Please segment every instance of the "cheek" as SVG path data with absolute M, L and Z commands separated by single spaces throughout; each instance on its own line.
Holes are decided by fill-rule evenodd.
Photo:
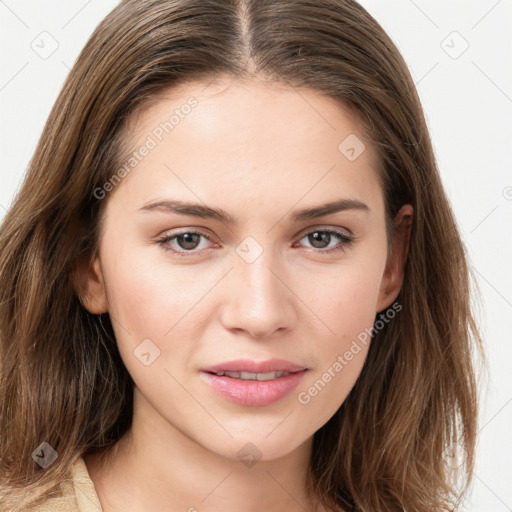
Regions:
M 310 290 L 308 306 L 320 319 L 321 328 L 315 332 L 316 337 L 315 341 L 318 364 L 311 376 L 299 390 L 298 401 L 306 415 L 304 419 L 311 422 L 311 428 L 317 428 L 333 414 L 342 404 L 358 378 L 367 356 L 371 340 L 371 329 L 374 323 L 380 282 L 380 269 L 374 264 L 353 265 L 337 269 L 336 274 L 325 280 L 322 294 L 318 282 Z
M 172 303 L 175 299 L 175 294 L 170 290 L 165 294 L 162 281 L 158 279 L 158 271 L 154 268 L 149 268 L 135 262 L 130 262 L 126 257 L 123 261 L 118 263 L 114 260 L 105 273 L 110 277 L 107 282 L 109 299 L 109 310 L 112 316 L 124 327 L 135 335 L 149 337 L 164 329 L 166 324 L 170 330 L 172 318 L 169 317 L 169 312 L 174 310 Z M 163 314 L 166 309 L 168 314 Z
M 324 346 L 336 348 L 341 346 L 354 337 L 364 328 L 372 325 L 375 317 L 380 285 L 380 268 L 374 264 L 368 265 L 363 262 L 351 265 L 340 266 L 328 274 L 309 282 L 309 286 L 303 286 L 300 292 L 302 297 L 307 297 L 305 301 L 311 311 L 317 318 L 321 327 L 321 333 L 325 335 L 325 341 Z
M 194 348 L 194 329 L 200 329 L 199 322 L 204 321 L 200 314 L 200 299 L 207 291 L 207 283 L 197 283 L 191 275 L 157 262 L 148 263 L 143 251 L 130 253 L 119 251 L 123 256 L 116 256 L 106 259 L 104 272 L 108 277 L 109 314 L 112 320 L 118 348 L 124 364 L 136 384 L 153 403 L 165 402 L 170 407 L 168 396 L 172 395 L 177 403 L 184 407 L 187 403 L 178 401 L 179 388 L 171 377 L 163 370 L 169 369 L 181 382 L 183 368 L 189 367 Z
M 138 335 L 162 337 L 198 302 L 208 289 L 207 282 L 197 280 L 197 274 L 192 266 L 174 266 L 158 253 L 158 247 L 144 248 L 126 247 L 124 251 L 120 250 L 105 257 L 105 274 L 108 278 L 107 282 L 110 312 L 131 331 L 135 331 Z
M 215 309 L 210 307 L 209 293 L 219 277 L 214 271 L 198 280 L 198 271 L 195 265 L 176 265 L 166 259 L 165 255 L 158 252 L 158 248 L 141 248 L 127 246 L 115 246 L 117 250 L 104 255 L 104 271 L 108 292 L 109 311 L 111 316 L 120 353 L 127 368 L 134 375 L 146 375 L 136 356 L 148 352 L 159 355 L 151 365 L 151 369 L 171 367 L 177 363 L 180 368 L 188 367 L 201 331 Z

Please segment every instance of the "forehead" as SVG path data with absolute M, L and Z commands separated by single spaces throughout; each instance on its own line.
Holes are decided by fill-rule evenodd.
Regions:
M 366 202 L 376 201 L 369 196 L 379 194 L 376 152 L 366 137 L 363 126 L 354 110 L 316 91 L 296 88 L 283 84 L 221 79 L 214 82 L 192 82 L 169 89 L 141 108 L 128 119 L 126 130 L 129 150 L 124 158 L 146 146 L 152 146 L 129 173 L 122 186 L 134 197 L 162 191 L 163 183 L 171 190 L 192 199 L 234 200 L 233 194 L 261 203 L 264 195 L 293 204 L 307 195 L 311 202 L 350 197 Z
M 258 136 L 272 138 L 277 133 L 281 136 L 298 136 L 302 133 L 319 134 L 331 131 L 341 136 L 345 130 L 366 139 L 365 128 L 356 109 L 329 96 L 322 92 L 306 88 L 295 87 L 279 82 L 266 82 L 255 79 L 238 80 L 222 77 L 210 82 L 190 81 L 166 89 L 141 103 L 126 121 L 123 133 L 133 142 L 141 142 L 144 136 L 156 129 L 160 123 L 171 122 L 173 132 L 185 118 L 193 118 L 195 130 L 231 131 L 234 136 L 235 129 L 241 136 L 250 131 L 259 130 Z M 288 129 L 283 133 L 280 129 L 284 123 Z M 188 107 L 193 102 L 198 106 Z

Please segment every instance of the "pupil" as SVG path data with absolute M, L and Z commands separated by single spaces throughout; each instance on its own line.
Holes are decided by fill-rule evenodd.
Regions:
M 195 247 L 199 243 L 199 239 L 201 235 L 194 233 L 184 233 L 186 234 L 179 235 L 177 239 L 179 241 L 179 245 L 184 249 L 194 249 Z M 183 241 L 184 243 L 181 242 Z
M 312 245 L 317 248 L 322 248 L 328 246 L 330 241 L 330 233 L 316 232 L 313 233 L 309 235 L 309 236 L 313 238 L 313 240 Z M 320 246 L 316 245 L 318 241 L 319 243 L 320 241 Z M 325 242 L 327 243 L 322 243 Z

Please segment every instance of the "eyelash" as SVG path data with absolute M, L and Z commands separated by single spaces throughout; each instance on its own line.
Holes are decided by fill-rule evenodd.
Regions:
M 300 240 L 314 233 L 325 233 L 338 236 L 341 240 L 341 245 L 336 246 L 329 249 L 320 249 L 314 250 L 316 248 L 309 248 L 315 252 L 323 254 L 330 254 L 334 252 L 344 251 L 346 247 L 349 247 L 355 239 L 354 235 L 349 235 L 333 228 L 326 228 L 324 229 L 315 229 L 304 234 L 300 239 Z M 171 235 L 165 235 L 155 241 L 166 251 L 180 256 L 181 257 L 187 257 L 196 255 L 198 251 L 179 251 L 172 248 L 167 244 L 179 236 L 187 234 L 196 234 L 202 236 L 211 242 L 212 242 L 211 238 L 204 233 L 197 231 L 183 231 L 183 232 Z

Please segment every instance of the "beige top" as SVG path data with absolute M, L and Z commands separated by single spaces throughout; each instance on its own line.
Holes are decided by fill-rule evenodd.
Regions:
M 71 472 L 72 480 L 65 481 L 60 484 L 60 493 L 52 496 L 41 502 L 33 508 L 30 508 L 29 512 L 103 512 L 102 508 L 86 466 L 83 457 L 79 457 L 71 467 Z

